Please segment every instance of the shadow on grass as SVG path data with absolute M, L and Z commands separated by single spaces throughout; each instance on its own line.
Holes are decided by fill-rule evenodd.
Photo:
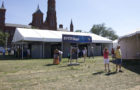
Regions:
M 46 66 L 56 66 L 56 64 L 45 64 L 47 65 L 43 65 Z
M 129 70 L 138 74 L 140 74 L 140 60 L 123 60 L 122 64 L 122 68 L 123 66 L 124 68 Z M 116 64 L 115 61 L 110 61 L 115 64 Z
M 104 74 L 107 76 L 113 75 L 118 73 L 116 72 L 110 72 L 108 73 Z M 92 75 L 100 75 L 104 73 L 104 71 L 100 71 L 100 72 L 93 73 Z
M 100 75 L 104 73 L 105 72 L 102 71 L 94 73 L 91 75 Z
M 105 74 L 107 76 L 113 75 L 118 73 L 116 72 L 110 72 Z

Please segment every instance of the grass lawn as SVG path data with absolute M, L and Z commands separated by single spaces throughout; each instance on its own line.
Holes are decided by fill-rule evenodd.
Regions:
M 93 59 L 87 59 L 85 63 L 82 63 L 83 61 L 82 57 L 78 62 L 81 64 L 78 66 L 67 66 L 68 62 L 67 59 L 63 59 L 62 63 L 59 65 L 52 65 L 53 60 L 51 59 L 41 59 L 21 60 L 0 60 L 0 90 L 140 90 L 140 63 L 124 63 L 125 68 L 124 66 L 123 69 L 122 67 L 123 73 L 115 73 L 115 65 L 112 63 L 110 63 L 111 73 L 107 74 L 104 70 L 103 58 L 101 57 L 96 57 Z

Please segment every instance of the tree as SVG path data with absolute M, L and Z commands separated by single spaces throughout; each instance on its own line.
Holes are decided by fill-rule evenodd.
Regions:
M 3 32 L 0 32 L 0 46 L 4 46 L 5 42 L 4 44 L 5 40 L 4 42 L 4 36 Z
M 9 34 L 7 33 L 0 32 L 0 46 L 6 46 L 8 37 L 9 37 Z
M 82 32 L 82 30 L 77 30 L 74 32 Z
M 104 23 L 103 24 L 99 24 L 93 25 L 93 26 L 90 31 L 92 33 L 94 33 L 103 37 L 105 37 L 112 40 L 118 39 L 118 35 L 116 35 L 115 31 L 111 28 L 106 27 Z

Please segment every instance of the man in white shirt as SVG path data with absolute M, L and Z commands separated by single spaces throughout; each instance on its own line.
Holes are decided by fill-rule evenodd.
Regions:
M 59 50 L 59 62 L 61 62 L 63 52 Z

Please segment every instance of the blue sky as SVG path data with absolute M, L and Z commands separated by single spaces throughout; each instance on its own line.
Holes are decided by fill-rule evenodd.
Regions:
M 67 27 L 69 30 L 69 27 L 71 19 L 73 20 L 74 28 L 76 30 L 83 30 L 83 32 L 88 32 L 94 24 L 98 24 L 105 23 L 107 27 L 109 27 L 113 28 L 119 36 L 121 36 L 131 31 L 137 29 L 135 28 L 140 28 L 140 0 L 56 0 L 57 19 L 58 25 L 61 24 L 63 24 L 65 29 Z M 34 13 L 39 3 L 41 11 L 44 13 L 44 20 L 46 19 L 47 5 L 47 0 L 4 0 L 0 0 L 0 6 L 2 2 L 3 1 L 5 2 L 5 8 L 7 9 L 6 16 L 6 23 L 25 24 L 25 25 L 29 24 L 32 20 L 32 17 L 33 11 Z

